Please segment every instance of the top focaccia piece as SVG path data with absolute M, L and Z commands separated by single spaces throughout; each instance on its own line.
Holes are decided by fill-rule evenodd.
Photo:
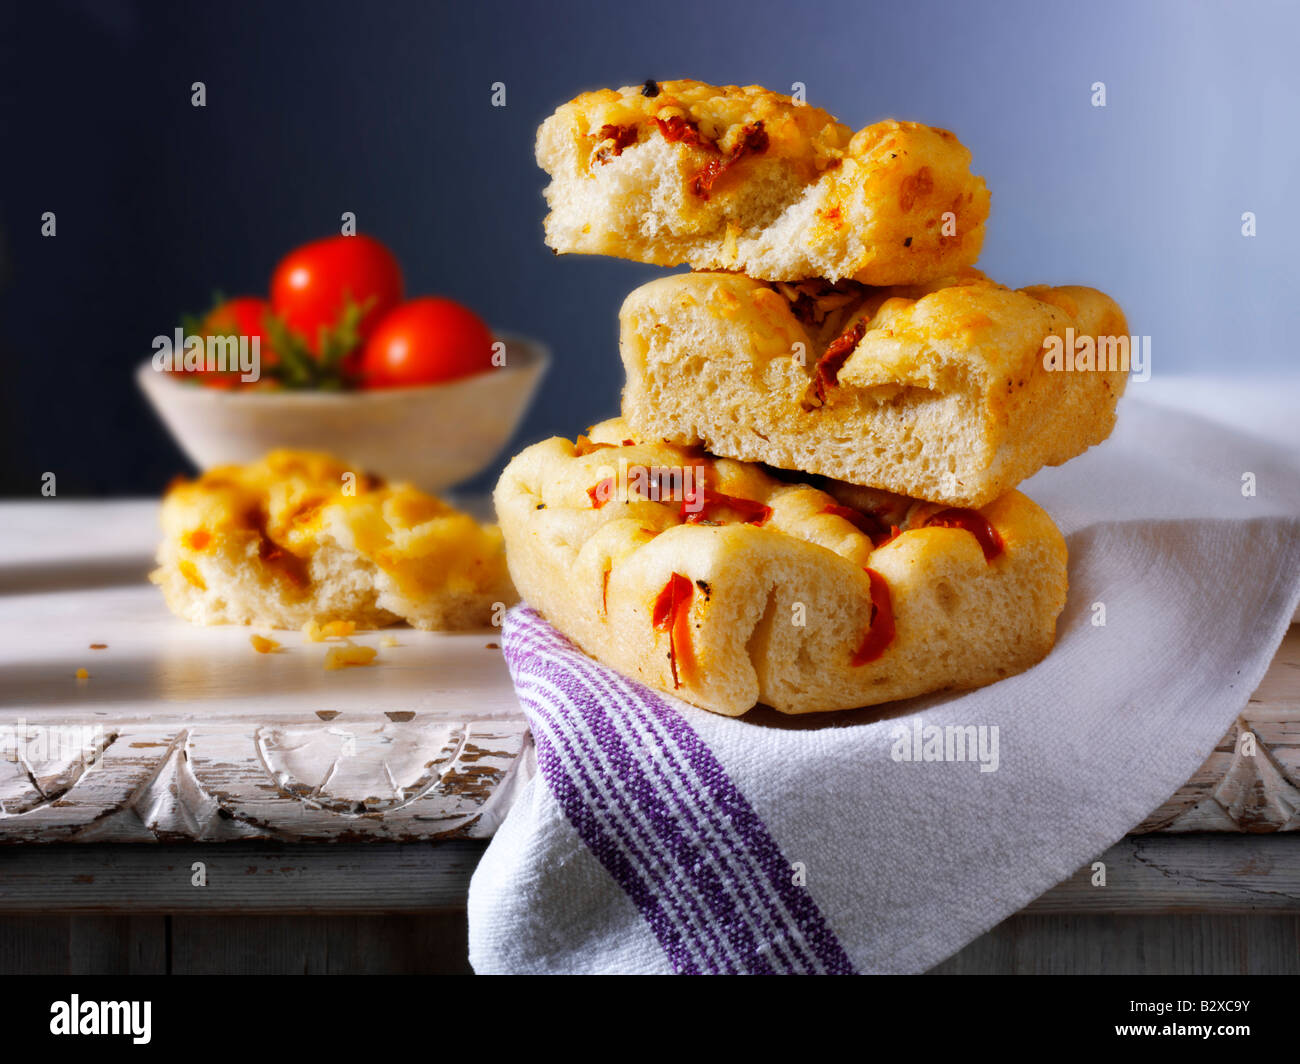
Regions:
M 990 196 L 983 180 L 970 172 L 970 153 L 951 132 L 911 122 L 883 121 L 855 133 L 824 111 L 759 87 L 716 87 L 688 79 L 587 93 L 560 107 L 538 130 L 537 162 L 553 178 L 545 193 L 551 212 L 545 222 L 547 244 L 559 253 L 603 254 L 661 265 L 740 271 L 759 280 L 796 282 L 815 277 L 877 285 L 921 283 L 975 263 L 982 243 Z

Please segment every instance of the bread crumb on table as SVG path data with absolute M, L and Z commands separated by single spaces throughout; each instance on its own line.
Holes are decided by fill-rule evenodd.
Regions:
M 354 666 L 364 666 L 372 664 L 377 655 L 377 649 L 359 645 L 349 642 L 341 646 L 335 646 L 328 649 L 324 662 L 324 668 L 331 671 Z
M 356 622 L 352 620 L 332 620 L 321 624 L 313 618 L 304 623 L 301 630 L 308 639 L 314 642 L 321 642 L 331 638 L 345 638 L 353 634 L 356 630 Z
M 278 641 L 255 634 L 250 636 L 250 642 L 254 649 L 260 654 L 268 654 L 273 653 L 280 649 L 281 645 Z
M 82 667 L 77 669 L 75 675 L 77 680 L 82 681 L 88 679 L 90 674 L 86 668 Z

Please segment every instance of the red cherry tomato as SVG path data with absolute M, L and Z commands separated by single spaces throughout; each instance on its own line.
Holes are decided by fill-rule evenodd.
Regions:
M 385 388 L 418 385 L 450 380 L 486 371 L 492 368 L 493 338 L 489 329 L 479 317 L 464 306 L 445 298 L 423 297 L 406 302 L 390 312 L 379 324 L 365 346 L 359 369 L 365 388 Z
M 363 343 L 381 318 L 402 300 L 403 278 L 396 258 L 381 242 L 363 235 L 331 237 L 305 245 L 289 253 L 277 266 L 271 279 L 271 309 L 315 352 L 319 352 L 319 334 L 322 327 L 331 327 L 338 322 L 347 301 L 369 305 L 358 329 Z
M 203 326 L 206 335 L 229 335 L 259 337 L 263 354 L 267 349 L 267 335 L 265 325 L 265 317 L 270 308 L 267 301 L 257 297 L 246 296 L 228 300 L 214 308 L 204 319 Z
M 211 310 L 202 322 L 203 336 L 246 336 L 251 340 L 258 337 L 261 367 L 266 367 L 275 364 L 276 356 L 270 345 L 264 321 L 271 307 L 267 301 L 257 297 L 246 296 L 228 300 Z M 205 386 L 226 389 L 244 386 L 237 373 L 212 373 L 200 372 L 195 374 Z

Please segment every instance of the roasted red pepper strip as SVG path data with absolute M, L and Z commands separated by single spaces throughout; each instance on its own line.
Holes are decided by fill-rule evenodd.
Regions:
M 772 512 L 770 507 L 756 501 L 728 495 L 706 487 L 701 487 L 698 494 L 683 497 L 681 504 L 680 513 L 686 524 L 697 524 L 712 519 L 710 512 L 713 509 L 724 508 L 732 510 L 741 515 L 741 519 L 745 523 L 761 526 L 767 521 Z M 698 510 L 688 509 L 694 505 L 700 505 Z M 698 502 L 701 493 L 703 497 L 702 501 Z
M 690 630 L 690 609 L 694 586 L 688 577 L 674 572 L 669 581 L 655 599 L 652 612 L 652 622 L 655 629 L 669 632 L 671 670 L 675 688 L 680 688 L 683 676 L 687 676 L 694 671 L 694 656 Z
M 612 498 L 614 490 L 614 480 L 611 476 L 603 479 L 593 486 L 587 489 L 587 493 L 592 502 L 593 509 L 599 509 Z
M 976 539 L 984 554 L 986 562 L 990 562 L 1004 552 L 1004 543 L 999 533 L 979 511 L 966 508 L 948 508 L 935 513 L 925 521 L 923 527 L 941 527 L 962 529 L 971 533 Z
M 861 645 L 851 660 L 852 667 L 859 667 L 877 660 L 891 644 L 895 636 L 895 625 L 890 590 L 884 578 L 873 569 L 864 569 L 869 576 L 872 608 L 869 629 Z
M 859 320 L 854 326 L 848 329 L 833 341 L 818 361 L 815 368 L 815 393 L 819 401 L 824 403 L 829 389 L 836 386 L 838 374 L 844 363 L 865 335 L 866 325 L 865 320 Z

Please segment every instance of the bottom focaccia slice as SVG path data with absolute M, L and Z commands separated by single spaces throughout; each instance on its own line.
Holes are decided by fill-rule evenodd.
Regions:
M 526 449 L 508 465 L 494 497 L 514 583 L 523 598 L 591 656 L 643 682 L 711 711 L 738 716 L 760 702 L 787 714 L 849 709 L 946 689 L 976 687 L 1027 669 L 1050 651 L 1067 590 L 1065 541 L 1045 511 L 1014 490 L 977 510 L 953 508 L 836 482 L 780 480 L 758 465 L 713 457 L 697 449 L 638 439 L 622 420 L 597 425 L 576 443 L 556 437 Z

